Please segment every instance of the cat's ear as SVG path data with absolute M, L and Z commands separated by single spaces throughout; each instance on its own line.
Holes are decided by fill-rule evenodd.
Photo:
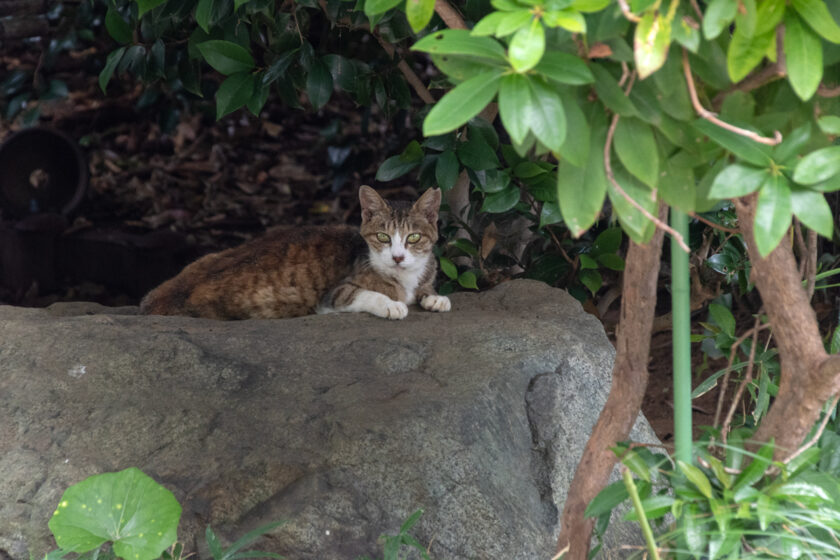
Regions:
M 441 192 L 439 188 L 429 189 L 413 204 L 411 212 L 423 215 L 431 224 L 436 224 L 441 201 Z
M 361 209 L 362 220 L 365 221 L 369 220 L 374 214 L 385 210 L 389 207 L 387 203 L 372 187 L 365 185 L 361 185 L 359 192 L 359 198 Z

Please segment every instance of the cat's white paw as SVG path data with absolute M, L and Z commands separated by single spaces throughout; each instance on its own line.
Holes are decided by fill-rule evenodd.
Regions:
M 381 317 L 393 320 L 400 320 L 405 318 L 408 313 L 408 308 L 406 304 L 402 302 L 392 300 L 384 296 L 385 304 L 380 308 L 380 312 L 376 313 L 375 314 Z
M 420 302 L 420 306 L 424 309 L 437 312 L 448 312 L 451 308 L 451 303 L 448 297 L 439 295 L 425 295 Z

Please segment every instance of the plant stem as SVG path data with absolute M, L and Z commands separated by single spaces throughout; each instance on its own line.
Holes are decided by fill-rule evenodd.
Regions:
M 690 320 L 689 255 L 673 242 L 671 248 L 672 299 L 674 400 L 674 418 L 675 452 L 676 458 L 688 464 L 692 463 L 691 375 Z M 688 239 L 688 218 L 686 214 L 672 207 L 670 217 L 671 225 L 684 239 Z
M 652 560 L 660 560 L 660 558 L 652 530 L 646 516 L 635 484 L 629 469 L 623 466 L 623 481 L 636 511 L 643 534 Z

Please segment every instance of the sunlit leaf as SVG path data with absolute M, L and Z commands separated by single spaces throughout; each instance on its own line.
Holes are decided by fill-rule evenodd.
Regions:
M 538 19 L 534 19 L 530 25 L 521 29 L 515 33 L 510 43 L 508 52 L 510 62 L 517 72 L 524 72 L 532 68 L 537 65 L 542 57 L 545 50 L 545 33 L 542 24 Z
M 550 150 L 559 151 L 566 136 L 566 120 L 562 102 L 555 89 L 551 87 L 542 79 L 538 77 L 529 77 L 528 82 L 531 91 L 530 102 L 523 110 L 528 127 L 538 139 Z
M 825 39 L 833 43 L 840 43 L 840 27 L 834 19 L 824 0 L 791 0 L 792 5 L 796 11 L 808 24 L 818 34 Z
M 643 79 L 657 71 L 664 63 L 667 55 L 671 37 L 671 25 L 663 15 L 655 10 L 649 10 L 643 16 L 636 27 L 634 37 L 634 56 L 639 78 Z
M 794 214 L 804 225 L 828 239 L 832 239 L 833 227 L 833 214 L 831 209 L 823 194 L 809 189 L 799 189 L 795 188 L 791 190 L 791 198 L 792 210 Z
M 810 99 L 817 90 L 823 75 L 823 54 L 821 40 L 811 29 L 802 24 L 801 20 L 794 14 L 790 14 L 785 21 L 784 50 L 788 75 L 791 85 L 798 96 L 804 100 Z
M 714 39 L 734 20 L 738 6 L 737 2 L 730 0 L 712 0 L 708 5 L 705 11 L 702 26 L 704 36 L 708 40 Z
M 762 257 L 766 256 L 778 245 L 790 226 L 792 214 L 791 197 L 791 189 L 783 174 L 777 175 L 768 175 L 759 192 L 754 225 L 754 235 L 757 249 Z
M 746 165 L 736 163 L 728 166 L 715 177 L 708 195 L 714 198 L 735 198 L 749 194 L 757 190 L 765 180 L 768 174 L 766 169 L 762 169 Z
M 468 30 L 454 29 L 449 29 L 430 34 L 418 41 L 412 46 L 411 50 L 436 54 L 460 55 L 478 57 L 501 62 L 506 62 L 504 48 L 493 38 L 472 36 Z
M 793 180 L 798 183 L 804 185 L 812 185 L 826 180 L 840 173 L 840 146 L 833 146 L 813 151 L 801 159 L 796 166 L 793 176 Z
M 447 133 L 458 128 L 475 116 L 489 103 L 493 100 L 498 90 L 502 74 L 502 70 L 482 73 L 460 84 L 451 90 L 438 101 L 426 117 L 423 124 L 423 135 L 430 136 Z
M 172 493 L 136 468 L 131 468 L 115 473 L 106 473 L 92 476 L 68 488 L 63 495 L 48 525 L 62 550 L 81 553 L 93 550 L 109 541 L 113 543 L 113 551 L 118 557 L 136 560 L 152 560 L 159 557 L 164 550 L 175 542 L 177 528 L 182 509 Z
M 415 32 L 418 32 L 427 26 L 434 13 L 435 0 L 406 0 L 406 16 L 410 25 Z
M 500 118 L 512 140 L 516 143 L 522 143 L 528 132 L 527 112 L 532 103 L 530 87 L 527 76 L 516 73 L 512 73 L 503 77 L 500 84 L 498 102 Z
M 747 76 L 762 60 L 775 39 L 775 32 L 771 31 L 761 35 L 750 36 L 736 25 L 727 53 L 727 67 L 729 75 L 733 82 L 738 82 Z

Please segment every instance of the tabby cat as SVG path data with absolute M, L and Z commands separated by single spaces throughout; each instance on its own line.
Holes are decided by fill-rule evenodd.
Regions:
M 181 273 L 149 292 L 139 305 L 143 314 L 182 315 L 220 319 L 277 318 L 329 312 L 367 312 L 387 319 L 403 319 L 408 313 L 408 305 L 417 302 L 426 310 L 445 312 L 450 310 L 449 298 L 436 294 L 433 285 L 438 265 L 431 251 L 438 237 L 437 222 L 441 196 L 439 189 L 428 189 L 415 203 L 386 201 L 370 187 L 362 186 L 359 191 L 362 219 L 361 228 L 345 226 L 317 226 L 278 230 L 234 248 L 207 255 L 186 267 Z

